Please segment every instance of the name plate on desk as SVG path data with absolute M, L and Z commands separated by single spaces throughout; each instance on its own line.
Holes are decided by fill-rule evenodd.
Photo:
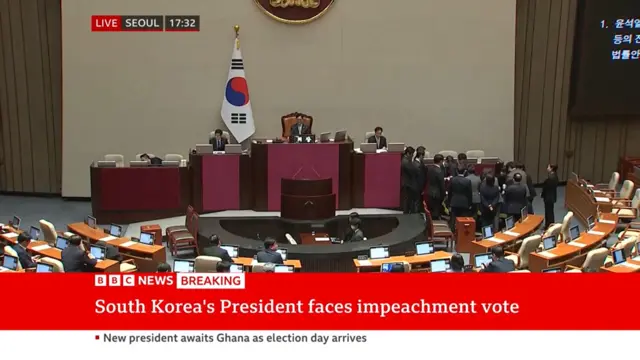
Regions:
M 556 257 L 556 255 L 548 251 L 544 251 L 537 254 L 541 256 L 542 256 L 548 259 L 550 259 Z
M 586 244 L 574 242 L 570 242 L 566 244 L 576 247 L 582 248 L 586 246 Z
M 623 262 L 625 263 L 620 263 L 619 265 L 627 267 L 634 269 L 640 269 L 640 265 L 627 262 Z
M 518 237 L 521 235 L 518 233 L 509 231 L 506 231 L 502 233 L 509 236 Z
M 497 243 L 502 243 L 506 241 L 506 240 L 499 239 L 494 237 L 490 237 L 492 238 L 486 238 L 481 240 L 485 240 Z
M 598 202 L 605 202 L 607 203 L 611 201 L 608 197 L 595 197 L 595 200 Z
M 591 235 L 602 236 L 606 234 L 603 232 L 591 230 L 587 232 L 587 233 Z

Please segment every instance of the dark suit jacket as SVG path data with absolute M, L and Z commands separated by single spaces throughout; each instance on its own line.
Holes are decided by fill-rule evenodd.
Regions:
M 302 130 L 300 133 L 297 122 L 296 124 L 293 125 L 290 130 L 290 135 L 294 136 L 301 135 L 306 135 L 310 134 L 310 130 L 308 126 L 307 125 L 303 123 L 302 126 Z
M 527 197 L 531 196 L 530 195 L 530 189 L 528 185 L 530 182 L 527 175 L 523 170 L 519 169 L 515 169 L 513 170 L 507 174 L 506 181 L 507 186 L 508 186 L 515 183 L 513 178 L 516 173 L 520 173 L 522 177 L 521 184 L 526 185 Z
M 500 190 L 498 186 L 490 186 L 485 183 L 482 183 L 479 188 L 481 207 L 484 209 L 488 209 L 490 205 L 495 210 L 500 201 Z
M 347 242 L 355 242 L 364 241 L 364 235 L 362 230 L 360 229 L 355 229 L 357 230 L 348 232 L 344 240 L 345 244 Z
M 515 215 L 520 214 L 521 208 L 528 206 L 527 193 L 527 189 L 526 185 L 513 183 L 515 184 L 508 185 L 505 191 L 504 202 L 506 207 L 505 209 L 505 213 L 511 215 Z
M 451 181 L 449 194 L 451 199 L 450 204 L 451 208 L 470 208 L 472 204 L 472 185 L 471 181 L 467 178 L 460 176 L 454 176 Z
M 419 171 L 418 167 L 409 159 L 406 156 L 402 158 L 401 165 L 401 175 L 402 187 L 411 189 L 417 192 L 421 192 L 421 190 L 418 183 Z
M 210 139 L 210 144 L 213 145 L 213 151 L 224 151 L 225 149 L 225 145 L 228 144 L 228 140 L 225 138 L 221 138 L 220 141 L 220 145 L 219 145 L 217 140 L 214 136 L 214 138 Z
M 446 193 L 445 186 L 445 172 L 441 166 L 437 166 L 428 168 L 427 177 L 428 186 L 427 191 L 429 197 L 437 199 L 444 199 Z
M 65 272 L 83 272 L 90 271 L 95 267 L 97 263 L 97 259 L 90 259 L 86 253 L 81 249 L 77 246 L 70 245 L 63 250 L 61 255 L 63 267 Z
M 13 246 L 13 248 L 16 252 L 21 265 L 24 269 L 36 267 L 36 264 L 32 261 L 31 257 L 27 251 L 23 247 L 18 244 L 17 244 Z
M 482 181 L 478 175 L 472 174 L 470 174 L 466 177 L 471 181 L 472 191 L 472 198 L 473 204 L 480 204 L 481 200 L 480 201 L 480 196 L 479 189 L 482 182 Z
M 203 255 L 208 256 L 217 257 L 221 259 L 222 261 L 233 262 L 233 260 L 225 249 L 223 249 L 218 246 L 208 246 L 210 247 L 205 247 L 203 250 Z
M 379 140 L 379 144 L 376 140 L 376 137 L 374 136 L 370 136 L 372 137 L 369 137 L 367 142 L 370 143 L 378 143 L 377 148 L 378 149 L 382 149 L 387 147 L 387 142 L 386 137 L 382 136 L 380 136 Z
M 417 175 L 417 185 L 420 190 L 421 194 L 427 183 L 428 169 L 427 165 L 424 164 L 424 160 L 416 158 L 415 160 L 414 158 L 414 163 L 418 170 Z
M 270 249 L 266 249 L 261 251 L 257 253 L 257 261 L 260 263 L 265 263 L 282 264 L 284 263 L 281 254 L 277 252 Z
M 556 172 L 550 172 L 547 179 L 546 179 L 543 184 L 542 197 L 545 203 L 555 203 L 557 200 L 557 196 L 558 178 Z
M 481 272 L 494 273 L 503 273 L 510 272 L 515 270 L 515 265 L 513 261 L 505 258 L 500 258 L 500 259 L 493 261 L 486 266 L 486 268 L 482 269 Z

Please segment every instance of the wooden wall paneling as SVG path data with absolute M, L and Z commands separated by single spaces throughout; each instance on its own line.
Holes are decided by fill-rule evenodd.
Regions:
M 12 168 L 11 157 L 11 138 L 9 132 L 9 124 L 7 122 L 9 117 L 8 112 L 8 91 L 7 80 L 5 74 L 5 50 L 6 38 L 3 26 L 5 16 L 2 15 L 7 5 L 7 0 L 0 0 L 0 143 L 0 191 L 5 190 L 9 190 L 13 188 L 13 178 L 8 176 L 8 169 Z
M 520 142 L 520 133 L 522 126 L 522 115 L 524 101 L 523 96 L 523 86 L 525 75 L 524 66 L 526 51 L 526 40 L 528 25 L 527 16 L 530 0 L 518 0 L 516 3 L 516 27 L 515 50 L 514 89 L 514 157 L 518 157 Z M 510 159 L 504 159 L 505 161 Z
M 618 119 L 616 126 L 609 126 L 605 121 L 605 137 L 604 135 L 605 150 L 603 153 L 603 164 L 601 178 L 606 181 L 616 169 L 619 157 L 624 154 L 624 144 L 620 140 L 621 136 L 623 136 L 623 132 L 626 127 L 626 122 L 620 121 Z
M 49 111 L 53 121 L 52 126 L 49 132 L 49 148 L 53 156 L 53 161 L 50 156 L 51 166 L 54 178 L 52 181 L 51 191 L 55 193 L 61 193 L 62 185 L 62 40 L 61 11 L 60 0 L 51 1 L 49 0 L 43 0 L 46 5 L 45 9 L 46 13 L 46 26 L 45 30 L 48 37 L 42 39 L 46 44 L 48 51 L 48 62 L 45 62 L 45 69 L 47 69 L 50 77 L 49 93 L 51 94 L 51 101 Z

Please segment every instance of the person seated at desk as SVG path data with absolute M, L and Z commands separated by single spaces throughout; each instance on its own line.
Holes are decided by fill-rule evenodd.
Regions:
M 382 136 L 383 128 L 378 126 L 374 129 L 375 135 L 368 138 L 367 142 L 370 143 L 376 143 L 377 145 L 377 149 L 386 149 L 387 147 L 387 142 L 386 137 Z
M 491 249 L 492 257 L 492 261 L 482 268 L 480 272 L 495 273 L 507 273 L 515 270 L 515 265 L 513 261 L 505 258 L 504 253 L 504 249 L 500 246 L 496 246 Z
M 348 224 L 351 224 L 352 219 L 356 218 L 360 219 L 360 217 L 359 213 L 355 212 L 353 212 L 348 215 Z M 345 232 L 342 238 L 343 240 L 347 238 L 352 236 L 353 231 L 350 225 L 348 229 L 346 232 Z
M 297 115 L 296 118 L 296 124 L 293 125 L 290 130 L 290 136 L 310 135 L 310 130 L 308 126 L 303 122 L 303 116 L 301 115 Z
M 506 207 L 505 212 L 508 216 L 513 216 L 515 221 L 520 220 L 521 214 L 521 209 L 528 206 L 528 193 L 526 185 L 522 184 L 523 176 L 519 173 L 515 173 L 513 177 L 513 183 L 507 186 L 505 191 L 504 202 Z
M 364 236 L 363 232 L 360 228 L 361 220 L 359 217 L 355 217 L 351 219 L 349 223 L 351 231 L 348 233 L 344 240 L 345 243 L 350 242 L 357 242 L 362 241 L 364 240 Z
M 223 137 L 223 131 L 220 129 L 216 129 L 214 132 L 214 137 L 209 140 L 210 144 L 213 145 L 213 151 L 225 151 L 225 146 L 229 143 L 227 139 Z
M 31 257 L 28 252 L 27 248 L 29 244 L 32 239 L 28 233 L 22 232 L 24 233 L 20 233 L 17 239 L 17 244 L 12 247 L 16 252 L 21 265 L 23 269 L 35 268 L 38 257 Z
M 157 267 L 157 272 L 160 273 L 168 273 L 172 271 L 171 267 L 169 264 L 165 263 L 159 263 Z
M 216 272 L 219 273 L 230 273 L 231 263 L 226 261 L 221 261 L 216 264 Z
M 145 153 L 141 155 L 140 156 L 140 160 L 149 162 L 150 165 L 162 165 L 163 160 L 161 158 L 153 156 L 148 155 L 150 154 Z
M 205 247 L 203 250 L 203 255 L 208 256 L 217 257 L 224 261 L 232 263 L 234 262 L 226 250 L 220 247 L 221 243 L 220 238 L 216 235 L 212 235 L 209 240 L 210 240 L 210 246 Z
M 465 272 L 464 265 L 464 260 L 461 254 L 456 253 L 451 257 L 450 262 L 450 269 L 446 271 L 449 273 L 461 273 Z
M 108 259 L 116 261 L 121 262 L 125 259 L 123 257 L 120 253 L 118 247 L 112 245 L 107 241 L 99 241 L 95 244 L 105 248 L 105 259 Z
M 257 253 L 256 259 L 258 263 L 262 263 L 283 264 L 284 262 L 281 254 L 276 251 L 278 247 L 276 240 L 272 238 L 268 237 L 264 240 L 264 250 Z
M 84 251 L 81 247 L 82 240 L 78 235 L 74 235 L 68 238 L 68 245 L 62 252 L 61 257 L 61 261 L 63 265 L 64 271 L 68 273 L 73 272 L 90 272 L 95 268 L 97 261 L 93 255 Z

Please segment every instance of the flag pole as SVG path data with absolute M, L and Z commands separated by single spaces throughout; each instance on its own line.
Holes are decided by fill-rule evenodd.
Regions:
M 239 33 L 240 27 L 239 25 L 234 25 L 234 29 L 236 38 L 236 49 L 240 49 Z

